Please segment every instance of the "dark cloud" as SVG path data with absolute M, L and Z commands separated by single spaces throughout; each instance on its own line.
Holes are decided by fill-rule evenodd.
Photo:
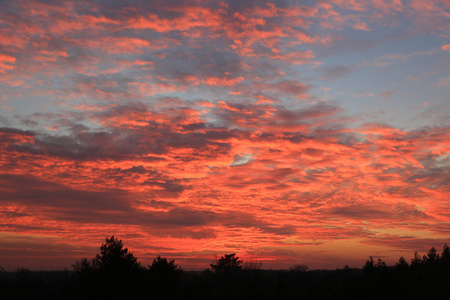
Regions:
M 277 110 L 277 120 L 284 121 L 298 121 L 310 119 L 328 117 L 336 114 L 343 111 L 343 109 L 339 107 L 331 105 L 327 103 L 321 103 L 323 102 L 317 104 L 305 107 L 305 108 L 297 110 L 281 109 Z
M 215 221 L 217 213 L 175 207 L 166 212 L 143 212 L 133 208 L 132 194 L 124 190 L 114 189 L 105 189 L 98 191 L 83 191 L 56 183 L 35 178 L 31 176 L 0 174 L 0 189 L 2 193 L 1 201 L 4 205 L 19 204 L 39 209 L 43 213 L 57 219 L 80 223 L 130 224 L 157 227 L 187 227 L 204 225 Z M 167 189 L 171 188 L 178 192 L 179 187 L 166 187 Z
M 411 251 L 411 257 L 413 252 L 413 251 L 417 251 L 421 254 L 424 254 L 434 247 L 439 251 L 448 241 L 447 239 L 439 238 L 420 238 L 412 236 L 385 235 L 384 235 L 376 236 L 369 239 L 364 240 L 365 243 L 373 245 L 380 245 L 394 247 L 398 249 L 403 249 Z
M 322 76 L 326 79 L 333 80 L 338 79 L 344 77 L 348 74 L 354 70 L 349 66 L 345 65 L 333 65 L 335 66 L 330 66 L 322 68 Z
M 173 180 L 169 180 L 159 181 L 150 181 L 150 180 L 143 183 L 145 185 L 151 186 L 155 186 L 164 189 L 168 194 L 169 192 L 169 196 L 174 196 L 171 194 L 178 194 L 182 192 L 187 188 L 183 185 Z
M 399 203 L 395 206 L 379 203 L 381 204 L 355 204 L 351 205 L 320 209 L 318 211 L 327 215 L 329 214 L 352 220 L 387 220 L 385 219 L 394 220 L 408 220 L 429 219 L 428 215 L 418 210 L 415 206 Z
M 309 91 L 310 87 L 310 86 L 307 85 L 296 80 L 285 80 L 274 83 L 273 83 L 267 86 L 275 90 L 280 93 L 285 94 L 289 94 L 300 97 L 304 95 L 305 93 Z
M 57 183 L 40 179 L 29 175 L 22 175 L 0 174 L 0 188 L 2 192 L 1 200 L 5 205 L 14 203 L 18 203 L 28 206 L 38 206 L 45 209 L 56 210 L 62 210 L 76 214 L 74 211 L 85 210 L 90 210 L 94 211 L 101 210 L 121 211 L 126 212 L 131 210 L 131 206 L 127 198 L 127 192 L 117 189 L 112 189 L 100 191 L 86 191 L 77 189 Z
M 0 141 L 2 145 L 9 145 L 9 144 L 21 142 L 24 139 L 21 137 L 30 138 L 35 137 L 35 133 L 31 131 L 28 131 L 15 128 L 0 127 Z
M 133 194 L 124 190 L 114 189 L 103 189 L 99 191 L 90 191 L 76 190 L 70 187 L 30 176 L 1 174 L 0 179 L 0 189 L 2 196 L 0 200 L 4 205 L 19 204 L 32 208 L 42 214 L 53 219 L 72 222 L 76 224 L 106 224 L 137 225 L 149 228 L 151 232 L 158 234 L 155 230 L 162 230 L 172 236 L 176 236 L 174 232 L 166 230 L 181 230 L 184 236 L 192 236 L 198 238 L 212 237 L 213 233 L 208 229 L 201 229 L 202 226 L 217 224 L 229 227 L 251 227 L 259 228 L 263 231 L 282 235 L 295 233 L 295 228 L 291 226 L 281 226 L 256 220 L 251 214 L 228 212 L 221 213 L 205 210 L 199 210 L 174 206 L 175 203 L 155 201 L 138 202 L 133 200 Z M 169 211 L 144 211 L 135 208 L 133 203 L 144 205 L 150 208 L 169 208 Z M 173 183 L 167 184 L 158 184 L 163 188 L 176 193 L 180 192 L 180 186 L 169 186 Z M 37 228 L 35 224 L 27 229 Z M 11 225 L 2 224 L 3 228 Z M 19 217 L 18 213 L 13 216 Z
M 138 166 L 134 166 L 128 169 L 123 170 L 123 172 L 128 172 L 140 174 L 144 174 L 148 172 L 147 171 L 142 165 Z
M 85 132 L 77 134 L 62 136 L 53 136 L 46 134 L 40 134 L 36 136 L 33 143 L 23 143 L 14 145 L 15 151 L 22 152 L 38 155 L 47 155 L 77 160 L 93 160 L 103 158 L 122 159 L 130 155 L 139 154 L 137 137 L 130 135 L 124 135 L 117 132 Z

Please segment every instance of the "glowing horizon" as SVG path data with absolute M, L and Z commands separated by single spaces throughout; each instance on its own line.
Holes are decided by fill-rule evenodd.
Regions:
M 313 268 L 360 267 L 368 256 L 381 257 L 389 263 L 435 247 L 439 251 L 450 238 L 450 75 L 450 4 L 449 0 L 285 1 L 117 1 L 21 1 L 3 3 L 0 12 L 0 231 L 0 265 L 6 268 L 57 269 L 69 268 L 76 259 L 94 257 L 105 238 L 115 235 L 145 265 L 159 255 L 173 259 L 185 269 L 206 269 L 217 254 L 236 253 L 243 260 L 257 259 L 263 262 L 263 268 L 286 268 L 298 262 Z

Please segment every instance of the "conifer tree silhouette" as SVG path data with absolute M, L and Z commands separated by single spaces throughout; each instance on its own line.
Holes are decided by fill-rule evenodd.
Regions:
M 123 246 L 122 240 L 119 240 L 111 236 L 111 238 L 107 238 L 105 244 L 104 242 L 100 248 L 100 252 L 93 260 L 93 265 L 95 269 L 106 272 L 125 272 L 134 271 L 140 269 L 141 267 L 140 263 L 137 262 L 137 258 Z

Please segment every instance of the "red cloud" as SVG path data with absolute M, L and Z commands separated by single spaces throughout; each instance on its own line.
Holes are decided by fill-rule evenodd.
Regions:
M 15 68 L 14 63 L 16 62 L 16 58 L 12 56 L 3 54 L 0 54 L 0 73 L 4 73 L 9 70 L 13 70 Z
M 341 111 L 337 108 L 323 104 L 296 111 L 292 111 L 269 105 L 238 105 L 222 102 L 213 107 L 224 121 L 233 121 L 229 127 L 218 127 L 210 123 L 194 108 L 183 108 L 176 101 L 157 105 L 157 110 L 141 105 L 116 106 L 106 110 L 87 110 L 84 115 L 101 121 L 104 127 L 101 131 L 63 136 L 47 135 L 2 128 L 3 173 L 0 188 L 14 211 L 21 211 L 21 217 L 9 218 L 3 213 L 3 229 L 13 232 L 20 227 L 22 232 L 37 234 L 44 228 L 55 235 L 62 231 L 62 226 L 84 226 L 86 233 L 79 238 L 91 241 L 94 232 L 98 234 L 119 228 L 116 222 L 135 226 L 140 235 L 151 237 L 152 243 L 136 245 L 138 253 L 147 247 L 169 247 L 174 254 L 189 250 L 191 236 L 200 239 L 207 249 L 223 250 L 217 242 L 232 242 L 238 234 L 245 237 L 248 243 L 240 246 L 250 252 L 256 244 L 260 248 L 280 247 L 286 239 L 334 240 L 355 234 L 371 243 L 378 243 L 366 231 L 374 226 L 379 229 L 401 223 L 405 230 L 412 230 L 419 218 L 433 224 L 446 221 L 448 217 L 441 213 L 446 200 L 448 186 L 444 178 L 436 177 L 433 172 L 442 175 L 445 167 L 439 165 L 440 157 L 448 152 L 448 128 L 427 129 L 421 132 L 406 132 L 388 126 L 368 125 L 362 130 L 327 128 L 331 118 Z M 234 164 L 236 157 L 249 157 L 245 163 Z M 434 165 L 434 171 L 430 172 L 421 166 L 426 163 Z M 40 218 L 40 223 L 28 218 L 30 213 Z M 236 233 L 227 232 L 226 226 L 234 226 Z M 353 227 L 352 234 L 345 232 L 349 225 Z M 19 191 L 25 183 L 29 189 Z M 104 223 L 101 229 L 94 224 Z

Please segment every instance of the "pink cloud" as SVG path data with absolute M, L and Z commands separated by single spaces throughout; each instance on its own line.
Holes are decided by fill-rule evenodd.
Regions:
M 208 85 L 223 86 L 232 86 L 244 80 L 244 77 L 241 76 L 236 78 L 232 78 L 222 77 L 224 78 L 212 77 L 206 78 L 204 81 L 204 83 Z
M 395 92 L 395 90 L 389 90 L 391 91 L 387 91 L 379 94 L 383 97 L 386 98 L 387 98 L 394 94 Z
M 104 37 L 99 40 L 79 41 L 80 44 L 84 44 L 88 47 L 100 49 L 112 53 L 124 53 L 128 54 L 135 53 L 142 53 L 146 48 L 161 49 L 167 46 L 163 44 L 150 43 L 150 41 L 137 38 L 119 37 Z
M 0 54 L 0 73 L 4 73 L 7 71 L 12 70 L 15 68 L 14 63 L 16 62 L 16 58 L 12 56 L 3 54 Z
M 405 231 L 412 231 L 418 219 L 436 225 L 449 219 L 442 212 L 446 202 L 446 180 L 435 175 L 445 171 L 439 165 L 439 158 L 448 151 L 448 128 L 434 128 L 416 132 L 404 131 L 384 125 L 371 124 L 359 129 L 334 128 L 327 124 L 341 112 L 339 108 L 323 104 L 295 111 L 283 109 L 274 105 L 246 105 L 223 102 L 201 104 L 205 108 L 218 110 L 215 115 L 223 120 L 222 127 L 214 126 L 206 120 L 208 116 L 182 102 L 172 100 L 149 106 L 138 104 L 118 105 L 100 109 L 84 106 L 77 107 L 84 117 L 99 121 L 104 128 L 95 132 L 80 132 L 65 136 L 4 129 L 0 133 L 3 172 L 0 178 L 0 189 L 11 197 L 13 205 L 7 209 L 21 213 L 13 219 L 2 213 L 3 229 L 12 232 L 22 225 L 22 233 L 37 234 L 44 228 L 55 235 L 70 237 L 71 231 L 64 228 L 83 227 L 83 235 L 77 234 L 79 241 L 90 241 L 120 227 L 110 218 L 120 218 L 124 224 L 152 242 L 148 244 L 129 236 L 130 243 L 135 245 L 137 253 L 144 251 L 145 247 L 169 247 L 174 254 L 190 250 L 192 236 L 197 240 L 197 249 L 226 250 L 220 245 L 233 241 L 237 234 L 246 236 L 247 243 L 239 245 L 243 251 L 253 252 L 256 246 L 279 249 L 282 240 L 300 237 L 316 241 L 337 240 L 343 236 L 363 238 L 374 244 L 379 237 L 366 233 L 373 228 L 387 228 L 401 223 Z M 435 165 L 432 173 L 422 167 L 424 162 Z M 26 182 L 28 190 L 19 192 L 18 177 L 22 185 Z M 108 200 L 109 213 L 103 213 L 103 201 Z M 248 157 L 245 163 L 236 164 L 236 158 Z M 227 226 L 233 226 L 235 233 L 227 232 Z M 345 231 L 349 226 L 353 228 L 352 233 Z M 16 164 L 7 164 L 20 157 Z
M 373 0 L 373 6 L 377 9 L 381 9 L 385 13 L 398 13 L 403 11 L 404 7 L 401 0 Z

